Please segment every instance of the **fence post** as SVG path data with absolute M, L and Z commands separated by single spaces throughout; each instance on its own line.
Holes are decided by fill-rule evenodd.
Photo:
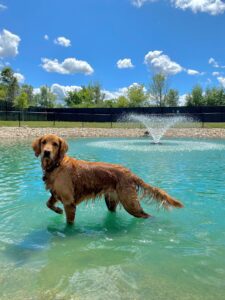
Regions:
M 19 127 L 21 127 L 21 116 L 19 111 L 18 114 Z
M 55 112 L 52 114 L 54 114 L 53 117 L 53 125 L 55 128 L 55 123 L 56 119 L 55 116 Z

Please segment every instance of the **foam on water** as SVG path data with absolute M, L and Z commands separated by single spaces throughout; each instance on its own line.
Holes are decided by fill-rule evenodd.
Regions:
M 217 150 L 221 150 L 219 151 L 225 150 L 225 145 L 217 143 L 212 141 L 208 142 L 204 141 L 193 141 L 175 140 L 177 141 L 171 140 L 164 140 L 162 144 L 151 144 L 149 140 L 145 139 L 128 139 L 124 140 L 111 140 L 92 142 L 88 143 L 88 147 L 97 147 L 105 149 L 111 149 L 125 151 L 149 152 L 167 152 L 200 151 Z

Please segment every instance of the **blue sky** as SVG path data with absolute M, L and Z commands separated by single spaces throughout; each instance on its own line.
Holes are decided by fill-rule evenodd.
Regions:
M 122 93 L 133 83 L 142 83 L 147 87 L 153 72 L 163 72 L 168 76 L 169 86 L 178 89 L 181 95 L 187 93 L 196 84 L 200 83 L 203 87 L 225 85 L 225 3 L 221 0 L 131 0 L 5 0 L 0 0 L 0 66 L 9 65 L 13 68 L 20 80 L 37 87 L 47 84 L 58 92 L 64 92 L 72 87 L 77 87 L 98 81 L 104 90 L 115 95 Z

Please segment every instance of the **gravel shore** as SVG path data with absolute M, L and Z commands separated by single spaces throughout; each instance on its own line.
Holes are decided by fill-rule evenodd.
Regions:
M 24 138 L 35 137 L 40 136 L 44 134 L 51 133 L 56 134 L 63 137 L 140 137 L 144 135 L 146 129 L 124 129 L 114 128 L 110 129 L 102 128 L 40 128 L 18 127 L 0 127 L 0 138 L 9 139 Z M 206 138 L 210 138 L 225 139 L 225 129 L 217 128 L 172 128 L 167 131 L 165 135 L 167 137 L 185 137 Z

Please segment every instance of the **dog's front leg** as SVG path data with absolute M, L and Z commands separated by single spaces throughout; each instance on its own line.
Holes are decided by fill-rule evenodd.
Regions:
M 67 223 L 69 224 L 73 224 L 74 223 L 76 210 L 76 205 L 74 203 L 70 203 L 70 204 L 65 203 L 64 205 L 64 209 L 66 214 Z
M 48 201 L 46 203 L 47 207 L 52 210 L 59 214 L 63 214 L 63 210 L 60 208 L 55 206 L 55 204 L 57 201 L 57 200 L 54 196 L 53 194 L 52 194 Z

